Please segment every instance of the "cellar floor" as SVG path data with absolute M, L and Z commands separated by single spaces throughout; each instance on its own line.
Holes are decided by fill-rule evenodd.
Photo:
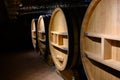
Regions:
M 10 52 L 4 53 L 6 52 L 0 52 L 0 80 L 63 80 L 56 72 L 54 66 L 50 66 L 46 63 L 44 62 L 43 58 L 38 55 L 39 54 L 34 51 L 32 49 L 31 51 L 17 52 Z

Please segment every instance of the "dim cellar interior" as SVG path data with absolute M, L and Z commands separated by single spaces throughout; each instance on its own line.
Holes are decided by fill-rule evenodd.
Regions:
M 77 70 L 75 68 L 71 69 L 68 68 L 64 69 L 66 66 L 67 60 L 63 62 L 64 67 L 60 70 L 57 69 L 53 61 L 49 47 L 49 45 L 56 46 L 56 47 L 64 50 L 62 54 L 66 54 L 68 50 L 67 48 L 68 43 L 67 34 L 67 28 L 64 32 L 59 32 L 55 31 L 54 30 L 50 31 L 51 36 L 54 36 L 50 40 L 53 42 L 49 44 L 49 40 L 48 36 L 49 32 L 49 24 L 51 17 L 53 11 L 58 7 L 69 8 L 69 6 L 73 5 L 74 7 L 77 3 L 77 6 L 88 6 L 88 5 L 90 1 L 83 1 L 85 0 L 77 1 L 79 0 L 73 1 L 75 0 L 67 1 L 58 1 L 50 0 L 52 1 L 44 0 L 46 1 L 40 0 L 13 0 L 0 0 L 0 12 L 1 10 L 0 17 L 0 23 L 1 27 L 0 36 L 1 36 L 0 43 L 0 70 L 0 80 L 75 80 L 79 80 L 79 74 Z M 57 57 L 62 63 L 63 58 L 61 58 L 63 57 L 58 55 Z M 57 41 L 60 42 L 56 44 L 56 39 L 61 41 Z M 61 17 L 65 15 L 63 13 Z M 57 24 L 62 24 L 61 20 L 60 23 Z M 61 29 L 62 27 L 60 29 L 62 31 L 65 29 Z M 55 18 L 60 17 L 59 15 Z M 84 74 L 85 78 L 83 79 L 86 79 L 86 77 Z M 59 20 L 62 18 L 58 19 Z M 64 21 L 65 23 L 65 18 Z M 76 78 L 77 75 L 77 79 Z
M 120 80 L 120 53 L 119 55 L 120 47 L 120 39 L 119 34 L 120 18 L 119 14 L 120 10 L 120 0 L 0 0 L 0 26 L 1 24 L 0 39 L 0 80 Z

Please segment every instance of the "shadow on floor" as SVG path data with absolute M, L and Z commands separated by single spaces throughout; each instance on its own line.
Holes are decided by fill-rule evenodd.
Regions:
M 5 54 L 4 53 L 2 54 L 1 52 L 0 57 L 0 80 L 63 80 L 56 72 L 54 66 L 50 66 L 44 62 L 42 57 L 37 53 L 32 50 L 29 51 L 19 52 L 14 53 L 16 52 L 11 53 L 13 52 L 11 52 L 9 55 L 9 52 Z

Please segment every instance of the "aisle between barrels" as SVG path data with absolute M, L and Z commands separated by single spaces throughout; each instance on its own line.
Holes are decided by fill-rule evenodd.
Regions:
M 0 80 L 63 80 L 56 72 L 54 67 L 52 66 L 50 66 L 44 62 L 42 57 L 39 56 L 36 52 L 32 51 L 27 51 L 23 52 L 15 52 L 11 53 L 13 52 L 8 53 L 8 54 L 3 52 L 3 53 L 0 54 Z

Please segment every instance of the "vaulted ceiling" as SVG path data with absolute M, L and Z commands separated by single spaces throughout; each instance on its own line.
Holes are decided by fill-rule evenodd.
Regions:
M 89 2 L 92 0 L 0 0 L 0 2 L 3 2 L 0 4 L 4 3 L 7 11 L 10 18 L 15 18 L 15 15 L 18 15 L 19 12 L 18 11 L 22 9 L 22 11 L 29 11 L 29 10 L 33 11 L 32 8 L 34 8 L 35 11 L 35 7 L 36 5 L 38 7 L 39 5 L 39 8 L 43 8 L 44 9 L 46 7 L 51 7 L 52 4 L 52 6 L 58 4 L 56 5 L 63 4 L 76 4 L 85 2 Z M 34 7 L 30 7 L 33 6 L 34 6 Z

